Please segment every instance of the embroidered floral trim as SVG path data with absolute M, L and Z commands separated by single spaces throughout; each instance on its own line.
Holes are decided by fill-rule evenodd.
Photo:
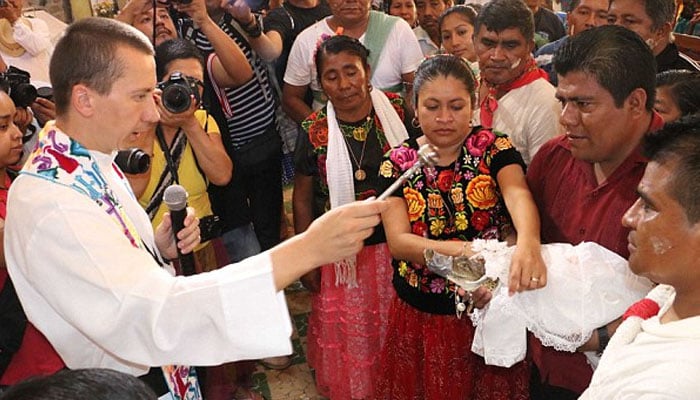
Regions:
M 494 156 L 500 152 L 513 147 L 506 134 L 486 129 L 482 129 L 469 134 L 455 164 L 445 167 L 424 168 L 407 181 L 403 188 L 403 197 L 406 203 L 412 232 L 418 236 L 440 240 L 500 239 L 510 230 L 511 222 L 506 210 L 496 181 L 491 177 L 491 164 Z M 432 273 L 422 265 L 395 259 L 394 264 L 399 274 L 408 284 L 424 293 L 443 293 L 449 295 L 455 290 L 455 285 Z M 379 169 L 380 176 L 392 180 L 397 178 L 414 163 L 417 157 L 416 149 L 405 143 L 388 153 Z
M 322 193 L 326 198 L 328 196 L 327 173 L 326 166 L 328 139 L 328 125 L 327 116 L 324 108 L 313 113 L 301 124 L 304 131 L 308 134 L 311 145 L 312 144 L 320 179 L 319 185 Z M 400 119 L 404 120 L 403 100 L 399 95 L 392 93 L 385 93 L 392 104 Z M 384 153 L 391 149 L 384 135 L 378 135 L 379 143 Z M 374 191 L 356 193 L 357 200 L 362 200 L 378 194 Z M 383 132 L 379 117 L 374 113 L 374 125 L 378 131 Z

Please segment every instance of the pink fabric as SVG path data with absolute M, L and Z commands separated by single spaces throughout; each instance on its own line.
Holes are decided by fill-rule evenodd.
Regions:
M 359 287 L 335 286 L 334 265 L 323 266 L 321 272 L 321 292 L 313 297 L 307 337 L 308 364 L 315 369 L 317 388 L 321 395 L 335 400 L 370 399 L 373 392 L 379 366 L 379 353 L 384 341 L 387 327 L 389 307 L 395 295 L 391 282 L 392 273 L 391 258 L 386 243 L 364 247 L 357 257 L 357 279 Z
M 374 398 L 378 400 L 390 399 L 395 400 L 440 400 L 467 399 L 520 400 L 529 399 L 529 384 L 530 372 L 526 360 L 508 368 L 485 365 L 483 358 L 471 352 L 470 347 L 475 332 L 469 317 L 459 319 L 452 315 L 429 314 L 418 310 L 398 298 L 392 304 L 391 313 L 390 329 L 387 333 L 387 343 L 381 355 L 382 370 L 377 384 L 378 388 Z

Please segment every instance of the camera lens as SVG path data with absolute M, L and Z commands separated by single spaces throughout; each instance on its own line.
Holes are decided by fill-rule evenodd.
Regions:
M 15 104 L 15 106 L 23 108 L 31 105 L 35 100 L 37 96 L 37 91 L 35 87 L 30 84 L 24 83 L 19 83 L 10 87 L 10 96 Z
M 124 173 L 131 174 L 141 174 L 147 172 L 150 165 L 150 156 L 142 150 L 138 148 L 131 148 L 124 150 L 120 150 L 115 158 L 115 162 Z
M 42 86 L 44 87 L 39 87 L 37 90 L 37 97 L 40 97 L 48 100 L 52 100 L 53 98 L 53 92 L 51 87 L 47 86 Z
M 167 110 L 173 113 L 180 113 L 188 109 L 191 104 L 191 98 L 190 96 L 191 92 L 188 87 L 178 83 L 174 83 L 163 88 L 162 96 L 161 97 L 163 105 Z

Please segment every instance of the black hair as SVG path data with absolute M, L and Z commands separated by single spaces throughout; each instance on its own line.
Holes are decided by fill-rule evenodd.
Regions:
M 418 68 L 415 73 L 414 79 L 413 102 L 414 106 L 418 104 L 418 97 L 424 84 L 433 80 L 438 77 L 453 77 L 463 83 L 470 95 L 472 108 L 474 108 L 476 103 L 476 92 L 475 94 L 476 81 L 473 73 L 467 62 L 460 57 L 448 54 L 440 54 L 425 59 Z
M 326 56 L 330 54 L 335 55 L 345 52 L 356 56 L 361 59 L 363 66 L 369 67 L 368 61 L 369 51 L 359 40 L 345 35 L 334 35 L 322 41 L 315 54 L 314 58 L 317 74 L 317 79 L 321 82 L 322 69 Z
M 87 399 L 94 400 L 156 400 L 157 396 L 144 382 L 134 376 L 113 370 L 107 369 L 94 368 L 90 369 L 62 370 L 51 376 L 31 378 L 11 387 L 0 395 L 0 399 L 5 400 L 83 400 Z
M 387 14 L 389 14 L 389 11 L 394 0 L 385 0 L 383 4 L 383 11 Z M 414 2 L 414 7 L 415 5 L 415 0 L 411 0 Z
M 187 40 L 180 38 L 166 40 L 156 47 L 155 52 L 157 80 L 161 81 L 166 78 L 165 74 L 171 61 L 186 59 L 197 59 L 204 70 L 205 66 L 204 58 L 199 50 L 194 44 Z
M 438 20 L 438 25 L 440 30 L 442 30 L 442 25 L 445 18 L 450 15 L 456 13 L 464 17 L 473 27 L 475 24 L 478 12 L 474 5 L 456 5 L 445 10 L 440 16 Z
M 665 23 L 674 22 L 675 20 L 676 5 L 674 0 L 639 0 L 644 2 L 645 13 L 652 21 L 652 30 L 659 30 Z M 611 7 L 615 0 L 610 0 L 610 5 Z
M 492 0 L 484 6 L 478 14 L 474 25 L 475 35 L 480 29 L 482 25 L 489 31 L 496 32 L 501 32 L 506 29 L 513 28 L 517 28 L 526 40 L 530 41 L 534 40 L 534 36 L 535 26 L 533 13 L 525 4 L 522 0 Z
M 696 71 L 682 70 L 667 70 L 656 75 L 657 80 L 656 85 L 657 89 L 661 87 L 666 87 L 673 101 L 681 112 L 682 116 L 695 113 L 700 112 L 700 72 Z
M 669 193 L 684 209 L 690 223 L 697 223 L 700 219 L 700 114 L 694 114 L 683 117 L 675 122 L 668 123 L 658 131 L 647 134 L 643 139 L 642 143 L 644 154 L 652 161 L 660 164 L 675 163 L 674 171 L 671 182 L 669 182 Z
M 650 49 L 637 34 L 623 27 L 610 25 L 605 25 L 584 31 L 570 38 L 555 54 L 553 60 L 554 68 L 558 75 L 565 76 L 572 72 L 582 72 L 593 76 L 598 84 L 607 90 L 614 98 L 616 107 L 621 107 L 630 94 L 636 89 L 641 88 L 646 92 L 647 97 L 645 108 L 650 111 L 653 107 L 655 95 L 655 87 L 656 61 Z

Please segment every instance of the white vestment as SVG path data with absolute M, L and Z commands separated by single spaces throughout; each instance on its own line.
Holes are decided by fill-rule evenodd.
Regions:
M 291 353 L 291 324 L 283 294 L 275 290 L 269 253 L 263 253 L 239 263 L 210 272 L 188 277 L 175 276 L 160 266 L 146 250 L 133 246 L 113 219 L 90 198 L 71 188 L 31 175 L 20 175 L 13 183 L 9 195 L 4 244 L 9 272 L 28 318 L 49 340 L 69 368 L 104 367 L 139 375 L 146 373 L 150 367 L 172 364 L 205 366 L 243 359 L 255 359 Z M 155 247 L 151 223 L 126 182 L 112 167 L 113 155 L 90 151 L 91 155 L 146 246 L 153 251 Z

